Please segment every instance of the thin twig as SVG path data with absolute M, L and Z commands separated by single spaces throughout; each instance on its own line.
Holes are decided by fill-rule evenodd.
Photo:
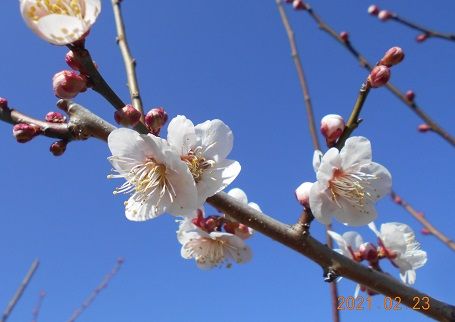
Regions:
M 46 292 L 43 290 L 41 290 L 39 294 L 38 300 L 36 305 L 32 313 L 32 322 L 38 322 L 38 318 L 40 313 L 42 304 L 46 295 Z
M 411 101 L 407 99 L 405 94 L 402 92 L 389 81 L 385 86 L 389 90 L 415 113 L 430 127 L 432 131 L 438 134 L 449 143 L 453 146 L 455 146 L 455 138 L 449 133 L 439 126 L 436 122 L 432 120 L 430 116 L 424 112 L 420 106 L 418 106 L 415 100 Z M 368 62 L 366 58 L 357 50 L 355 49 L 350 41 L 344 41 L 337 32 L 323 21 L 307 3 L 308 10 L 306 10 L 314 21 L 318 24 L 319 28 L 327 33 L 331 36 L 354 56 L 358 61 L 361 66 L 369 71 L 371 71 L 374 66 Z
M 39 265 L 39 259 L 35 259 L 32 263 L 27 273 L 21 283 L 19 287 L 16 291 L 14 295 L 8 304 L 0 320 L 0 322 L 6 322 L 16 305 L 20 299 L 33 276 L 37 269 Z
M 406 201 L 400 196 L 396 192 L 392 191 L 391 196 L 392 200 L 397 204 L 400 205 L 410 214 L 425 227 L 428 231 L 430 233 L 436 237 L 454 251 L 455 251 L 455 242 L 448 237 L 431 224 L 422 213 L 416 210 Z
M 123 258 L 119 258 L 116 263 L 112 270 L 104 277 L 102 281 L 90 294 L 84 301 L 80 307 L 75 310 L 71 316 L 66 322 L 74 322 L 93 302 L 97 297 L 101 291 L 105 289 L 116 274 L 117 274 L 124 262 Z
M 116 27 L 117 33 L 117 42 L 119 46 L 124 62 L 126 70 L 128 82 L 128 86 L 133 106 L 142 113 L 142 121 L 144 112 L 141 98 L 135 69 L 136 65 L 136 60 L 133 58 L 127 42 L 126 33 L 121 11 L 121 4 L 122 0 L 112 0 L 112 3 Z

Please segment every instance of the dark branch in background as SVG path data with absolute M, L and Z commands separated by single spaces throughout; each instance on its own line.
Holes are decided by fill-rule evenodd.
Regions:
M 35 259 L 32 263 L 26 275 L 22 281 L 21 284 L 12 298 L 8 304 L 0 320 L 0 322 L 6 322 L 17 303 L 20 299 L 33 276 L 37 269 L 39 265 L 39 260 Z
M 418 221 L 421 223 L 428 232 L 436 237 L 454 251 L 455 251 L 455 242 L 441 232 L 435 227 L 425 218 L 424 214 L 416 210 L 400 196 L 396 192 L 392 191 L 391 196 L 392 200 L 397 204 L 400 205 L 410 214 Z
M 312 103 L 301 60 L 297 47 L 293 30 L 288 19 L 281 0 L 275 0 L 280 16 L 288 37 L 291 51 L 291 55 L 295 65 L 301 89 L 304 99 L 307 115 L 307 120 L 314 149 L 315 150 L 321 150 L 316 129 Z M 339 310 L 337 309 L 338 305 L 338 292 L 336 283 L 330 283 L 330 292 L 332 308 L 332 322 L 340 322 Z M 310 216 L 305 210 L 304 215 L 304 223 L 302 223 L 302 228 L 308 232 L 311 221 L 312 214 Z M 326 239 L 328 247 L 333 248 L 333 242 L 330 236 L 326 232 Z M 326 226 L 326 231 L 332 229 L 330 224 Z
M 439 135 L 453 146 L 455 146 L 455 137 L 454 137 L 442 128 L 435 122 L 416 104 L 414 100 L 411 101 L 407 99 L 405 94 L 400 91 L 399 89 L 389 82 L 385 86 L 398 98 L 422 119 L 431 129 L 433 131 Z M 343 40 L 339 34 L 332 28 L 328 25 L 316 14 L 314 10 L 307 5 L 308 9 L 306 10 L 316 23 L 318 24 L 319 28 L 327 33 L 331 36 L 347 49 L 358 61 L 360 65 L 369 71 L 371 71 L 374 66 L 368 62 L 364 56 L 360 54 L 360 52 L 355 49 L 349 40 Z
M 117 34 L 117 42 L 119 46 L 125 65 L 128 81 L 128 85 L 133 106 L 142 113 L 142 121 L 144 121 L 143 116 L 144 115 L 143 106 L 141 98 L 135 70 L 136 64 L 136 60 L 132 56 L 127 42 L 125 28 L 120 7 L 122 0 L 112 0 L 112 4 L 113 8 L 116 26 Z
M 46 295 L 46 292 L 43 290 L 41 290 L 39 294 L 38 300 L 36 305 L 32 313 L 32 322 L 38 322 L 38 320 L 41 309 L 42 304 Z
M 104 277 L 102 281 L 90 294 L 84 301 L 80 307 L 74 311 L 70 318 L 66 322 L 74 322 L 93 302 L 102 290 L 103 290 L 107 287 L 109 283 L 118 272 L 125 261 L 121 258 L 119 258 L 116 263 L 112 270 Z

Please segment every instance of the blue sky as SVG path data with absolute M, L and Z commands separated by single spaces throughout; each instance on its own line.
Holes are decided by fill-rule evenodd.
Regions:
M 106 176 L 110 170 L 107 147 L 103 142 L 92 140 L 70 144 L 64 156 L 55 159 L 48 151 L 51 139 L 38 138 L 23 146 L 15 142 L 9 125 L 0 122 L 0 135 L 3 149 L 0 168 L 3 185 L 0 196 L 0 264 L 0 307 L 5 306 L 34 258 L 41 258 L 41 266 L 9 321 L 31 321 L 31 313 L 41 288 L 48 293 L 42 308 L 40 321 L 64 321 L 111 268 L 120 255 L 126 260 L 122 270 L 78 321 L 303 321 L 328 321 L 330 317 L 328 286 L 323 282 L 321 269 L 309 260 L 259 234 L 248 241 L 255 254 L 251 263 L 227 269 L 200 271 L 193 262 L 181 259 L 174 218 L 166 216 L 144 223 L 128 222 L 123 213 L 124 196 L 112 196 L 112 190 L 122 181 L 107 181 Z M 182 113 L 197 123 L 216 118 L 222 119 L 234 131 L 235 143 L 231 157 L 242 163 L 242 172 L 231 187 L 240 186 L 265 212 L 286 223 L 295 223 L 301 210 L 292 193 L 301 182 L 315 180 L 311 164 L 312 150 L 303 103 L 286 36 L 273 1 L 129 1 L 123 5 L 130 44 L 138 64 L 138 73 L 143 99 L 147 107 L 164 106 L 171 117 Z M 394 189 L 449 235 L 454 237 L 455 226 L 450 199 L 454 194 L 453 149 L 435 134 L 419 134 L 415 129 L 421 121 L 385 89 L 371 91 L 362 115 L 364 121 L 356 133 L 372 140 L 374 160 L 387 166 L 393 175 Z M 401 90 L 414 89 L 418 103 L 444 127 L 454 132 L 453 43 L 433 39 L 418 45 L 414 40 L 417 33 L 392 22 L 382 23 L 366 14 L 369 0 L 313 1 L 314 9 L 336 29 L 349 31 L 353 42 L 372 62 L 379 59 L 390 46 L 400 45 L 407 54 L 405 61 L 392 71 L 392 80 Z M 9 99 L 10 105 L 39 118 L 54 109 L 56 100 L 51 90 L 51 79 L 54 73 L 67 68 L 64 62 L 65 49 L 49 45 L 36 37 L 25 26 L 19 13 L 17 1 L 1 1 L 1 7 L 0 95 Z M 289 11 L 308 80 L 317 120 L 329 112 L 348 116 L 366 74 L 344 49 L 319 30 L 306 14 Z M 110 1 L 103 1 L 104 9 L 86 44 L 106 78 L 124 100 L 129 98 L 123 64 L 117 47 Z M 454 253 L 434 238 L 417 233 L 423 249 L 428 252 L 428 264 L 417 272 L 416 288 L 446 302 L 455 303 L 450 270 L 455 263 Z M 376 4 L 441 31 L 454 31 L 452 22 L 455 3 L 449 0 L 433 2 L 404 0 L 399 2 L 381 1 Z M 398 319 L 402 321 L 427 321 L 425 317 L 405 309 L 399 312 L 386 312 L 382 307 L 383 296 L 375 296 L 372 311 L 342 312 L 342 321 Z M 377 205 L 380 214 L 376 223 L 395 221 L 407 223 L 417 231 L 421 228 L 407 213 L 386 198 Z M 113 110 L 101 97 L 89 92 L 76 100 L 113 123 Z M 340 295 L 350 296 L 356 284 L 343 279 L 340 283 Z M 314 222 L 311 232 L 317 239 L 323 240 L 323 226 Z M 364 228 L 358 230 L 367 239 L 374 240 L 373 234 Z M 336 223 L 334 229 L 341 233 L 348 229 Z M 397 271 L 386 265 L 391 275 L 398 276 Z

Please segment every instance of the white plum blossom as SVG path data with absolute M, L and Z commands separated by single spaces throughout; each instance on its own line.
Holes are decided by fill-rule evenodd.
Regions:
M 118 174 L 108 176 L 108 178 L 125 178 L 126 182 L 113 193 L 132 193 L 131 197 L 125 203 L 125 214 L 128 219 L 134 221 L 142 221 L 151 219 L 165 212 L 177 215 L 188 213 L 197 209 L 197 192 L 194 180 L 185 162 L 181 160 L 177 151 L 164 140 L 153 135 L 141 135 L 135 131 L 125 128 L 112 131 L 108 138 L 108 145 L 112 155 L 108 159 Z
M 375 202 L 391 191 L 391 175 L 385 167 L 372 161 L 372 154 L 370 141 L 363 137 L 352 137 L 347 139 L 344 147 L 339 151 L 335 148 L 329 149 L 318 163 L 318 157 L 316 153 L 313 162 L 316 172 L 317 180 L 313 185 L 310 192 L 310 205 L 312 212 L 316 219 L 325 224 L 330 224 L 332 215 L 341 222 L 348 225 L 357 226 L 368 224 L 376 218 Z
M 236 161 L 226 159 L 233 146 L 233 134 L 229 127 L 220 120 L 210 120 L 194 126 L 192 122 L 184 116 L 179 115 L 170 121 L 168 128 L 168 142 L 177 149 L 181 159 L 186 163 L 195 181 L 198 194 L 198 206 L 202 205 L 208 197 L 212 196 L 225 188 L 237 177 L 240 172 L 241 168 L 240 164 Z
M 195 225 L 190 217 L 186 217 L 181 221 L 177 235 L 178 240 L 182 246 L 181 251 L 182 257 L 186 259 L 194 259 L 198 267 L 202 269 L 208 269 L 226 264 L 227 267 L 231 267 L 231 261 L 240 264 L 250 261 L 252 257 L 251 249 L 245 243 L 241 238 L 233 234 L 219 231 L 208 232 Z
M 416 240 L 414 232 L 408 225 L 395 222 L 387 223 L 381 225 L 380 231 L 378 231 L 374 223 L 369 224 L 370 229 L 377 235 L 380 245 L 385 253 L 384 255 L 390 259 L 394 265 L 398 267 L 400 271 L 400 276 L 403 282 L 409 284 L 414 284 L 416 277 L 415 269 L 422 267 L 427 262 L 427 253 L 420 249 L 420 243 Z
M 50 43 L 57 45 L 66 45 L 80 40 L 90 29 L 95 22 L 101 10 L 101 0 L 20 0 L 20 7 L 21 13 L 27 25 L 40 37 Z
M 320 166 L 322 160 L 323 154 L 320 150 L 315 150 L 313 156 L 313 160 L 312 162 L 315 173 L 317 173 Z
M 327 232 L 332 239 L 335 240 L 340 248 L 334 250 L 343 255 L 353 260 L 357 260 L 356 252 L 359 252 L 360 247 L 363 243 L 363 238 L 359 233 L 352 231 L 346 232 L 342 235 L 339 234 L 333 231 L 328 230 Z

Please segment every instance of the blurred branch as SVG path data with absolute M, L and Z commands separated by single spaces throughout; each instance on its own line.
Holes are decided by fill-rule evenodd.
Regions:
M 128 82 L 128 86 L 130 93 L 132 104 L 137 110 L 141 112 L 143 122 L 143 104 L 141 98 L 135 69 L 136 65 L 136 60 L 132 56 L 131 52 L 129 48 L 126 36 L 125 27 L 122 16 L 121 9 L 121 4 L 122 0 L 112 0 L 112 3 L 116 27 L 117 33 L 117 37 L 116 39 L 120 49 L 124 62 L 126 70 Z
M 41 290 L 39 294 L 38 300 L 36 305 L 32 313 L 32 322 L 38 322 L 38 318 L 40 313 L 42 304 L 44 299 L 46 295 L 46 292 L 43 290 Z
M 442 128 L 427 114 L 418 106 L 414 100 L 410 101 L 406 97 L 401 91 L 390 82 L 388 82 L 385 86 L 398 98 L 423 120 L 431 129 L 433 131 L 438 134 L 449 143 L 453 146 L 455 146 L 455 137 L 454 137 Z M 318 24 L 319 28 L 327 33 L 331 36 L 354 56 L 358 61 L 361 66 L 369 71 L 371 71 L 373 67 L 361 53 L 354 48 L 350 40 L 343 40 L 339 34 L 319 17 L 312 8 L 307 5 L 307 11 L 312 19 Z
M 74 322 L 93 302 L 97 297 L 101 291 L 105 289 L 116 274 L 117 274 L 124 262 L 123 258 L 119 258 L 116 263 L 112 270 L 104 277 L 102 281 L 90 294 L 84 301 L 80 307 L 74 311 L 70 318 L 66 322 Z
M 39 266 L 39 260 L 35 259 L 32 263 L 26 275 L 22 281 L 21 284 L 12 298 L 8 304 L 0 320 L 0 322 L 6 322 L 17 303 L 20 299 L 33 276 Z
M 455 251 L 455 242 L 448 237 L 431 224 L 422 213 L 416 210 L 400 196 L 396 192 L 392 191 L 391 196 L 392 200 L 397 204 L 400 205 L 427 229 L 429 233 L 430 233 L 436 237 L 454 251 Z

